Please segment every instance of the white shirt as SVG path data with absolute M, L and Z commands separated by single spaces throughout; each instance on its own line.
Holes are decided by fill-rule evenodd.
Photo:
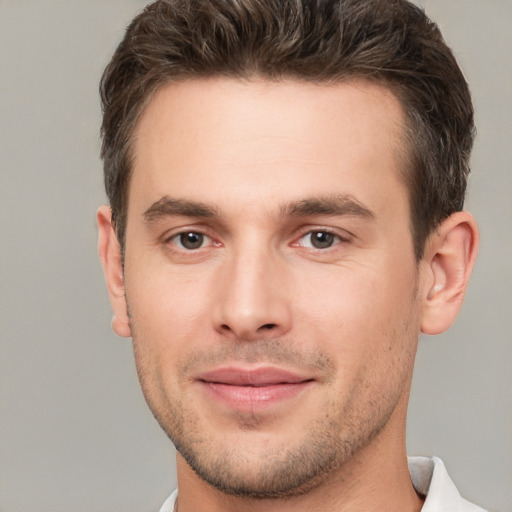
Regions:
M 413 486 L 419 494 L 426 496 L 421 512 L 485 512 L 485 510 L 463 499 L 458 492 L 454 484 L 450 478 L 442 461 L 436 457 L 431 458 L 423 457 L 409 457 L 409 469 Z M 173 512 L 174 505 L 177 495 L 177 489 L 169 497 L 165 502 L 159 512 Z
M 420 512 L 485 512 L 485 510 L 465 500 L 461 497 L 454 484 L 450 478 L 442 461 L 436 457 L 409 457 L 409 470 L 412 482 L 414 487 L 418 493 L 427 497 Z

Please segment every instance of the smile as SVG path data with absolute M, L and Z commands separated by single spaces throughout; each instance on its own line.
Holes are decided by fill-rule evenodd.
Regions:
M 262 367 L 255 369 L 244 369 L 233 367 L 212 370 L 200 375 L 196 379 L 210 397 L 233 409 L 244 410 L 262 409 L 277 405 L 297 397 L 313 384 L 315 380 L 286 370 L 272 367 Z

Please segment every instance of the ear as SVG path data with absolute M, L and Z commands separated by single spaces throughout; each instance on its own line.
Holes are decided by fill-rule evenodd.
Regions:
M 475 262 L 478 246 L 478 230 L 476 222 L 468 212 L 456 212 L 442 222 L 427 241 L 423 261 L 426 265 L 427 275 L 424 297 L 421 329 L 424 334 L 439 334 L 449 328 L 455 320 L 462 305 L 471 272 Z
M 104 271 L 111 304 L 114 315 L 112 322 L 112 329 L 118 335 L 124 337 L 131 337 L 131 332 L 125 295 L 124 279 L 123 272 L 120 246 L 114 229 L 112 223 L 111 207 L 105 205 L 98 209 L 97 216 L 99 235 L 98 247 L 99 255 Z

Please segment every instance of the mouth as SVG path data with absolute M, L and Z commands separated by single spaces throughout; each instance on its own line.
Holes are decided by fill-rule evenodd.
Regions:
M 298 397 L 315 382 L 314 378 L 274 367 L 261 367 L 253 369 L 230 367 L 225 367 L 203 373 L 197 376 L 196 380 L 202 387 L 209 397 L 226 405 L 230 408 L 240 410 L 246 410 L 265 409 L 293 399 Z

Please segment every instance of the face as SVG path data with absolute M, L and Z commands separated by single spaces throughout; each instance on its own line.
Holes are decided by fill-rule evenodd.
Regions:
M 172 84 L 157 92 L 138 123 L 134 148 L 134 167 L 129 193 L 124 278 L 129 321 L 141 386 L 154 414 L 194 473 L 220 490 L 239 495 L 267 497 L 297 494 L 317 485 L 361 456 L 370 446 L 391 446 L 403 426 L 410 378 L 420 325 L 420 302 L 417 298 L 421 280 L 413 249 L 407 189 L 400 177 L 401 132 L 404 120 L 399 103 L 386 89 L 363 82 L 322 85 L 300 83 L 211 79 Z

